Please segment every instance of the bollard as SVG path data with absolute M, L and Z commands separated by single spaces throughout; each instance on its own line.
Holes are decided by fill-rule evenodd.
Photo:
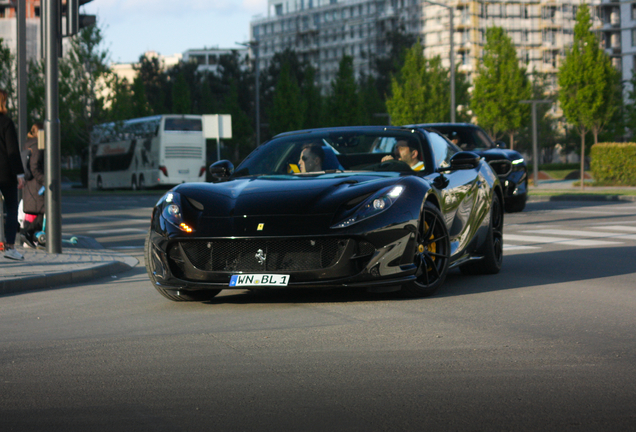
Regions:
M 0 251 L 4 251 L 4 245 L 5 241 L 4 232 L 4 212 L 5 214 L 4 206 L 4 202 L 2 194 L 0 192 Z

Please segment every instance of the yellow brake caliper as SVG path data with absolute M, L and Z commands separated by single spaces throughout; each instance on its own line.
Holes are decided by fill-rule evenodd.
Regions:
M 418 247 L 418 252 L 421 253 L 427 251 L 434 254 L 437 252 L 436 249 L 436 244 L 437 243 L 433 242 L 427 246 L 421 243 Z M 425 232 L 428 231 L 429 227 L 427 222 L 425 222 Z M 429 240 L 434 240 L 434 236 L 432 232 Z M 435 261 L 436 256 L 431 256 L 432 261 Z M 433 267 L 429 267 L 428 266 L 427 271 L 431 271 Z

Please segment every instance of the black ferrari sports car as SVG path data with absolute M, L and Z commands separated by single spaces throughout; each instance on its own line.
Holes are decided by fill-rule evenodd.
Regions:
M 478 154 L 462 150 L 433 129 L 370 126 L 306 130 L 281 134 L 256 149 L 235 169 L 229 161 L 219 161 L 210 166 L 213 183 L 184 183 L 167 192 L 154 207 L 145 251 L 146 267 L 153 286 L 168 299 L 176 301 L 200 301 L 212 298 L 224 289 L 327 288 L 359 287 L 374 292 L 402 291 L 408 297 L 423 297 L 433 294 L 442 284 L 450 268 L 459 267 L 464 274 L 492 274 L 500 272 L 503 254 L 503 189 L 491 166 Z
M 432 128 L 440 132 L 456 144 L 463 150 L 473 151 L 481 156 L 488 162 L 499 177 L 504 191 L 505 208 L 506 212 L 519 212 L 524 210 L 527 201 L 528 179 L 528 172 L 527 165 L 523 157 L 519 152 L 505 148 L 506 144 L 501 141 L 494 142 L 486 132 L 477 125 L 465 123 L 429 123 L 414 125 L 410 127 L 419 127 Z

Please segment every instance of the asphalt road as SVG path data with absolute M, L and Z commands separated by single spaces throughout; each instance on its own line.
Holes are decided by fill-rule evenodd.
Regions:
M 503 271 L 496 276 L 466 277 L 453 270 L 440 294 L 428 299 L 404 300 L 394 295 L 373 295 L 362 292 L 267 292 L 225 291 L 211 303 L 172 303 L 153 291 L 141 266 L 118 278 L 42 292 L 32 292 L 0 298 L 0 431 L 111 431 L 238 430 L 379 431 L 391 430 L 474 431 L 636 431 L 636 204 L 532 203 L 524 213 L 506 215 L 506 247 Z M 94 231 L 147 227 L 147 209 L 140 199 L 118 207 L 110 201 L 105 220 L 97 203 L 65 205 L 63 229 Z M 136 253 L 142 239 L 128 239 L 117 231 L 101 235 L 103 243 Z

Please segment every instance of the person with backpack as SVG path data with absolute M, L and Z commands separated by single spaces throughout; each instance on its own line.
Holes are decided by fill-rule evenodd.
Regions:
M 36 123 L 32 127 L 27 135 L 27 139 L 24 145 L 23 153 L 27 157 L 24 157 L 26 186 L 23 190 L 23 211 L 25 214 L 25 220 L 22 232 L 25 247 L 35 248 L 34 235 L 36 232 L 42 230 L 45 211 L 45 200 L 43 190 L 45 184 L 44 163 L 44 152 L 38 148 L 38 132 L 43 129 L 43 123 Z
M 22 189 L 25 184 L 23 168 L 15 125 L 8 115 L 7 103 L 8 99 L 8 93 L 4 90 L 0 88 L 0 192 L 3 196 L 7 211 L 7 216 L 5 222 L 5 233 L 6 241 L 4 254 L 5 258 L 16 260 L 24 260 L 23 255 L 16 251 L 14 245 L 19 225 L 18 220 L 18 189 Z

